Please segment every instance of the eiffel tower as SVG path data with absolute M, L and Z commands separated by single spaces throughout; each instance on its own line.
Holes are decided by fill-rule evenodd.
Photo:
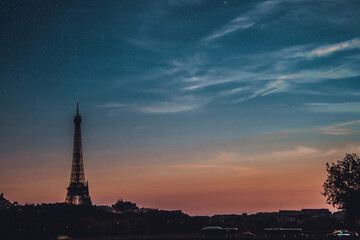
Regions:
M 77 112 L 74 118 L 75 127 L 74 134 L 73 152 L 71 174 L 69 187 L 66 189 L 68 190 L 65 202 L 70 204 L 79 205 L 91 205 L 91 199 L 89 195 L 88 184 L 87 180 L 85 183 L 85 175 L 84 170 L 82 149 L 81 130 L 81 122 L 82 120 L 79 111 L 78 102 L 77 105 Z

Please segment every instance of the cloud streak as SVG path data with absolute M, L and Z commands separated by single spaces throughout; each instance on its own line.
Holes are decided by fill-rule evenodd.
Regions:
M 279 1 L 268 1 L 255 5 L 255 7 L 251 10 L 242 15 L 238 16 L 229 22 L 224 26 L 203 39 L 203 42 L 208 42 L 214 40 L 219 39 L 225 36 L 234 32 L 250 28 L 251 27 L 257 23 L 262 18 L 272 10 L 277 2 Z
M 198 98 L 191 96 L 187 96 L 185 97 L 179 97 L 170 99 L 167 101 L 161 101 L 149 103 L 141 103 L 143 104 L 137 103 L 127 104 L 121 103 L 111 102 L 99 105 L 97 107 L 102 108 L 113 110 L 117 110 L 124 109 L 145 113 L 152 114 L 157 114 L 176 113 L 183 112 L 195 109 L 202 106 L 202 105 L 206 104 L 207 100 Z
M 357 134 L 359 133 L 359 130 L 353 129 L 350 127 L 359 126 L 360 124 L 360 120 L 355 121 L 347 122 L 331 126 L 324 127 L 320 128 L 320 130 L 323 134 L 330 135 L 337 135 L 341 136 Z
M 203 39 L 205 40 L 203 41 L 209 41 L 220 38 L 231 33 L 239 30 L 248 28 L 254 25 L 255 23 L 256 22 L 251 22 L 248 18 L 242 17 L 238 17 L 229 22 L 229 23 L 219 30 L 216 31 L 212 34 Z
M 306 108 L 311 111 L 315 112 L 332 113 L 348 113 L 359 112 L 360 110 L 360 102 L 347 102 L 343 103 L 309 103 Z
M 157 102 L 159 103 L 155 103 L 149 106 L 142 107 L 138 107 L 137 109 L 142 112 L 147 113 L 160 113 L 158 114 L 165 113 L 175 113 L 187 111 L 194 109 L 200 106 L 201 105 L 195 104 L 185 104 L 166 102 Z
M 269 94 L 273 93 L 285 88 L 286 87 L 280 87 L 282 88 L 278 88 L 265 93 L 260 96 L 265 96 Z
M 342 51 L 347 49 L 356 48 L 360 47 L 360 39 L 358 38 L 356 38 L 351 40 L 339 43 L 318 48 L 314 50 L 309 53 L 310 56 L 322 56 L 331 54 L 338 51 Z
M 349 135 L 358 134 L 360 130 L 356 129 L 355 128 L 360 126 L 360 120 L 358 120 L 354 121 L 346 122 L 334 125 L 326 126 L 314 129 L 310 129 L 290 130 L 286 130 L 282 132 L 285 133 L 296 134 L 299 133 L 320 133 L 326 135 L 345 136 Z

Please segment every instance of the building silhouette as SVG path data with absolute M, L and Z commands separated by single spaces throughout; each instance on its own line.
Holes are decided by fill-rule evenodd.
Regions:
M 78 102 L 77 105 L 77 112 L 74 118 L 75 127 L 74 132 L 73 154 L 72 159 L 72 166 L 71 171 L 70 182 L 67 193 L 65 201 L 67 203 L 77 205 L 91 205 L 91 199 L 89 195 L 88 183 L 85 179 L 84 167 L 83 160 L 82 141 L 81 136 L 81 122 L 82 120 L 79 111 Z

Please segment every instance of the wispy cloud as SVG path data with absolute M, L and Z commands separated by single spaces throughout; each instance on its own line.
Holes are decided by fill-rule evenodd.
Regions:
M 286 130 L 282 131 L 283 133 L 288 134 L 309 133 L 319 133 L 327 135 L 341 135 L 343 136 L 348 135 L 359 134 L 360 130 L 356 129 L 360 127 L 360 120 L 358 120 L 354 121 L 346 122 L 328 126 L 321 127 L 313 129 L 304 129 L 290 130 Z
M 307 146 L 303 146 L 302 145 L 298 146 L 294 146 L 293 148 L 284 150 L 268 152 L 266 154 L 262 153 L 257 155 L 246 158 L 244 161 L 252 162 L 252 163 L 256 162 L 258 163 L 260 162 L 268 164 L 270 163 L 274 164 L 276 162 L 287 162 L 292 161 L 294 162 L 303 159 L 304 157 L 308 158 L 313 156 L 317 156 L 322 153 L 322 152 L 315 148 Z
M 280 87 L 282 88 L 278 88 L 265 93 L 260 96 L 265 96 L 269 94 L 273 93 L 285 88 L 286 87 Z
M 335 52 L 344 50 L 357 47 L 360 47 L 360 40 L 359 38 L 355 38 L 355 39 L 331 45 L 324 46 L 316 49 L 310 52 L 309 55 L 312 56 L 321 56 L 330 54 Z
M 187 111 L 200 107 L 207 103 L 207 99 L 190 96 L 183 97 L 179 97 L 170 99 L 167 101 L 160 101 L 148 103 L 137 103 L 127 104 L 112 102 L 98 105 L 99 108 L 105 108 L 113 110 L 120 109 L 124 109 L 146 113 L 162 114 L 169 113 L 175 113 Z
M 306 61 L 315 57 L 326 56 L 336 52 L 356 48 L 360 48 L 360 38 L 355 38 L 350 40 L 334 44 L 328 45 L 320 45 L 310 44 L 300 45 L 296 45 L 282 49 L 267 53 L 264 53 L 264 55 L 268 55 L 269 58 L 284 59 L 291 59 L 295 62 L 300 61 Z M 354 63 L 346 63 L 346 65 L 351 65 Z
M 189 86 L 183 88 L 183 90 L 185 90 L 189 91 L 216 85 L 223 84 L 239 80 L 242 79 L 237 76 L 214 76 L 210 74 L 209 74 L 199 77 L 198 77 L 198 82 Z M 184 79 L 185 82 L 188 82 L 188 80 Z
M 245 29 L 250 27 L 255 24 L 255 22 L 251 22 L 248 18 L 242 17 L 238 17 L 229 22 L 229 23 L 219 30 L 216 31 L 212 34 L 208 36 L 204 39 L 204 41 L 208 41 L 223 37 L 224 36 L 233 32 L 237 31 L 241 29 Z
M 269 158 L 279 159 L 291 157 L 289 156 L 302 156 L 311 155 L 319 152 L 317 149 L 305 146 L 299 146 L 295 149 L 282 151 L 276 151 L 270 154 L 269 153 Z
M 356 121 L 355 121 L 344 123 L 326 127 L 320 128 L 320 130 L 323 134 L 332 135 L 352 135 L 356 133 L 359 133 L 359 130 L 352 129 L 347 127 L 356 125 L 360 125 L 360 120 Z
M 265 14 L 270 12 L 278 2 L 279 1 L 266 1 L 255 5 L 253 9 L 243 14 L 238 16 L 229 22 L 224 26 L 203 39 L 204 42 L 206 42 L 218 39 L 223 37 L 234 32 L 249 28 L 256 24 L 259 20 L 261 18 L 263 18 Z
M 352 77 L 359 76 L 360 74 L 360 73 L 349 70 L 347 70 L 336 68 L 337 69 L 332 69 L 324 71 L 323 72 L 320 68 L 318 71 L 301 71 L 297 73 L 288 75 L 283 75 L 277 78 L 280 80 L 286 81 L 289 83 L 303 83 L 316 82 L 323 81 L 329 79 L 339 79 Z
M 281 80 L 277 80 L 275 81 L 271 81 L 266 85 L 262 88 L 254 92 L 252 96 L 250 98 L 256 97 L 259 96 L 265 96 L 272 93 L 276 92 L 283 89 L 287 87 L 288 84 L 285 83 Z
M 167 75 L 184 74 L 184 73 L 191 76 L 193 76 L 186 79 L 191 82 L 193 81 L 197 81 L 197 77 L 195 76 L 194 75 L 201 71 L 203 67 L 207 64 L 207 58 L 206 54 L 196 53 L 188 57 L 183 58 L 182 60 L 175 59 L 170 61 L 170 65 L 167 69 L 163 70 L 162 69 L 162 74 Z
M 242 83 L 249 83 L 253 82 L 262 81 L 273 80 L 277 77 L 274 75 L 262 73 L 250 72 L 225 68 L 213 68 L 211 72 L 207 72 L 203 75 L 189 78 L 182 78 L 183 82 L 190 85 L 183 88 L 183 90 L 193 90 L 201 88 L 233 82 Z M 248 90 L 249 86 L 245 89 Z M 234 93 L 239 91 L 235 91 Z
M 190 104 L 192 103 L 186 104 L 177 103 L 167 102 L 156 102 L 158 103 L 154 103 L 151 105 L 142 107 L 138 107 L 138 110 L 145 113 L 173 113 L 182 112 L 186 111 L 191 110 L 200 106 L 199 104 Z
M 329 112 L 336 113 L 359 112 L 360 110 L 360 102 L 347 102 L 345 103 L 312 103 L 308 104 L 306 108 L 311 111 L 316 112 Z
M 299 74 L 290 74 L 292 75 L 288 75 L 280 76 L 279 79 L 294 79 L 303 77 L 303 75 Z
M 283 82 L 282 80 L 278 80 L 269 84 L 269 87 L 274 88 L 284 83 Z
M 232 95 L 238 93 L 249 91 L 251 89 L 248 87 L 240 87 L 238 88 L 231 89 L 229 90 L 223 91 L 219 94 L 224 95 Z

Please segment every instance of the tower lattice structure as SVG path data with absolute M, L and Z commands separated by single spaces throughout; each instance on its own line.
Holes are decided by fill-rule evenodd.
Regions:
M 66 203 L 78 205 L 91 205 L 91 199 L 89 195 L 88 183 L 85 179 L 84 167 L 83 160 L 82 141 L 81 136 L 81 125 L 82 119 L 79 113 L 79 108 L 77 102 L 77 112 L 74 118 L 75 127 L 74 132 L 74 140 L 73 147 L 72 164 L 70 182 L 67 193 L 65 201 Z

